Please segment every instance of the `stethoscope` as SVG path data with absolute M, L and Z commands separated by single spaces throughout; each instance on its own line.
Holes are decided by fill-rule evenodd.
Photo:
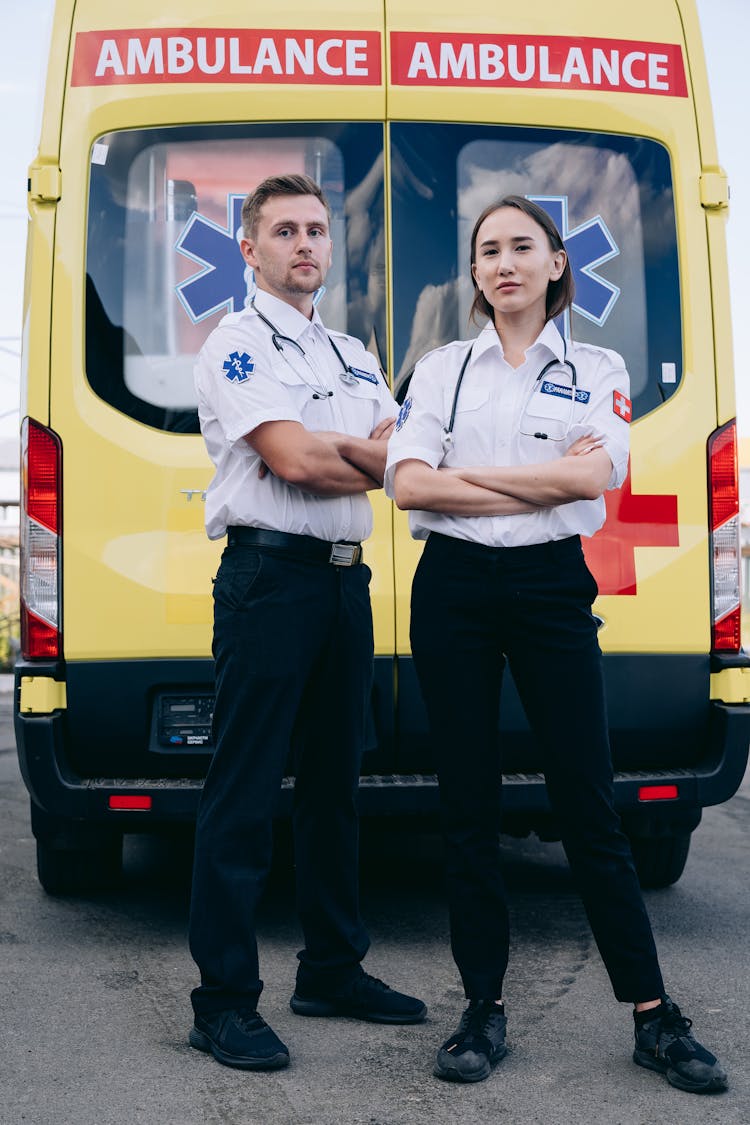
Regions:
M 313 383 L 302 377 L 305 384 L 311 390 L 313 399 L 318 400 L 333 397 L 334 391 L 322 386 L 311 365 L 302 346 L 296 340 L 280 333 L 277 327 L 260 311 L 253 300 L 249 303 L 261 321 L 270 329 L 273 345 L 296 374 L 300 374 L 298 370 L 293 366 L 284 351 L 284 346 L 289 345 L 303 360 L 310 372 L 315 382 Z M 326 334 L 333 350 L 342 367 L 339 377 L 343 383 L 349 386 L 357 385 L 358 381 L 364 379 L 370 382 L 377 383 L 377 378 L 369 372 L 359 372 L 346 362 L 331 336 Z
M 562 441 L 566 438 L 573 423 L 575 405 L 577 398 L 577 372 L 574 364 L 567 357 L 567 345 L 564 341 L 564 357 L 562 361 L 556 358 L 548 362 L 541 370 L 535 380 L 524 407 L 519 425 L 519 429 L 522 434 L 542 440 Z M 553 437 L 548 433 L 540 431 L 527 432 L 522 429 L 523 419 L 526 414 L 539 385 L 547 373 L 557 365 L 567 367 L 571 374 L 571 386 L 570 405 L 567 423 L 564 433 L 558 437 Z M 462 363 L 454 393 L 451 411 L 448 425 L 443 427 L 442 436 L 443 451 L 447 452 L 454 443 L 453 432 L 458 401 L 462 382 L 473 351 L 474 344 L 472 343 Z

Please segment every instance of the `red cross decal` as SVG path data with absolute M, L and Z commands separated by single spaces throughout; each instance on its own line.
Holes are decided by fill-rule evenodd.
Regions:
M 582 540 L 587 563 L 598 583 L 601 595 L 635 595 L 637 591 L 634 550 L 635 546 L 679 546 L 679 536 L 677 496 L 668 494 L 632 494 L 629 466 L 627 478 L 619 490 L 605 492 L 605 500 L 607 512 L 605 525 L 593 537 Z
M 630 423 L 632 415 L 632 404 L 630 399 L 620 392 L 613 391 L 613 412 L 626 421 Z

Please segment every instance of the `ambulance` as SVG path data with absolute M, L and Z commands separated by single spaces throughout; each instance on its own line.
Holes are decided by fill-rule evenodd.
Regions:
M 54 894 L 73 893 L 112 881 L 121 866 L 123 834 L 192 822 L 212 750 L 211 584 L 222 546 L 205 538 L 202 503 L 212 472 L 199 431 L 192 371 L 195 354 L 224 314 L 241 309 L 253 287 L 236 244 L 243 196 L 268 174 L 305 171 L 322 185 L 333 210 L 334 262 L 320 308 L 326 324 L 362 338 L 403 401 L 415 363 L 429 349 L 471 334 L 468 253 L 471 224 L 486 204 L 509 191 L 529 196 L 549 210 L 564 236 L 576 280 L 576 303 L 561 328 L 569 337 L 614 348 L 626 358 L 632 382 L 630 471 L 621 491 L 607 494 L 608 522 L 584 547 L 601 592 L 595 606 L 604 656 L 618 803 L 644 886 L 664 886 L 679 879 L 703 808 L 730 799 L 744 775 L 750 739 L 750 661 L 741 646 L 736 431 L 725 239 L 729 184 L 718 160 L 695 0 L 632 0 L 626 5 L 530 0 L 518 5 L 452 5 L 443 0 L 327 0 L 306 10 L 287 0 L 269 6 L 230 0 L 214 9 L 202 2 L 57 0 L 40 142 L 28 179 L 29 232 L 23 328 L 22 477 L 22 656 L 16 668 L 15 724 L 43 888 Z M 408 648 L 409 590 L 419 552 L 401 512 L 375 493 L 375 533 L 367 545 L 377 638 L 370 746 L 363 763 L 360 806 L 364 814 L 427 815 L 438 806 L 426 718 Z M 556 838 L 539 758 L 517 697 L 508 683 L 499 728 L 504 747 L 506 832 Z M 288 812 L 293 778 L 279 790 L 278 815 Z

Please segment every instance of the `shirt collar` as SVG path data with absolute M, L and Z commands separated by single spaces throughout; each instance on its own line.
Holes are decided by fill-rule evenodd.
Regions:
M 553 321 L 549 320 L 545 325 L 538 337 L 527 350 L 527 357 L 536 347 L 543 347 L 556 359 L 561 362 L 565 359 L 566 350 L 564 341 Z M 492 322 L 488 322 L 474 342 L 472 359 L 476 359 L 484 353 L 493 347 L 498 347 L 502 356 L 503 352 L 502 344 Z
M 296 341 L 309 329 L 313 326 L 325 331 L 318 310 L 314 308 L 311 320 L 291 305 L 267 291 L 257 288 L 253 298 L 253 303 L 257 308 L 274 326 L 282 336 L 286 336 Z
M 563 362 L 566 356 L 566 345 L 555 324 L 551 319 L 545 325 L 542 331 L 533 346 L 541 345 L 547 348 L 558 361 Z

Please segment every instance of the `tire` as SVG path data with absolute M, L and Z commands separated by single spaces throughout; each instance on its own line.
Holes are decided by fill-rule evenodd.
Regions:
M 667 887 L 677 882 L 683 873 L 689 851 L 691 836 L 690 831 L 665 836 L 631 836 L 630 841 L 637 874 L 642 888 L 651 889 Z
M 114 840 L 109 839 L 98 848 L 91 847 L 72 849 L 62 849 L 42 840 L 37 840 L 37 871 L 40 884 L 47 893 L 53 896 L 70 896 L 106 889 L 118 883 L 122 868 L 122 838 Z

